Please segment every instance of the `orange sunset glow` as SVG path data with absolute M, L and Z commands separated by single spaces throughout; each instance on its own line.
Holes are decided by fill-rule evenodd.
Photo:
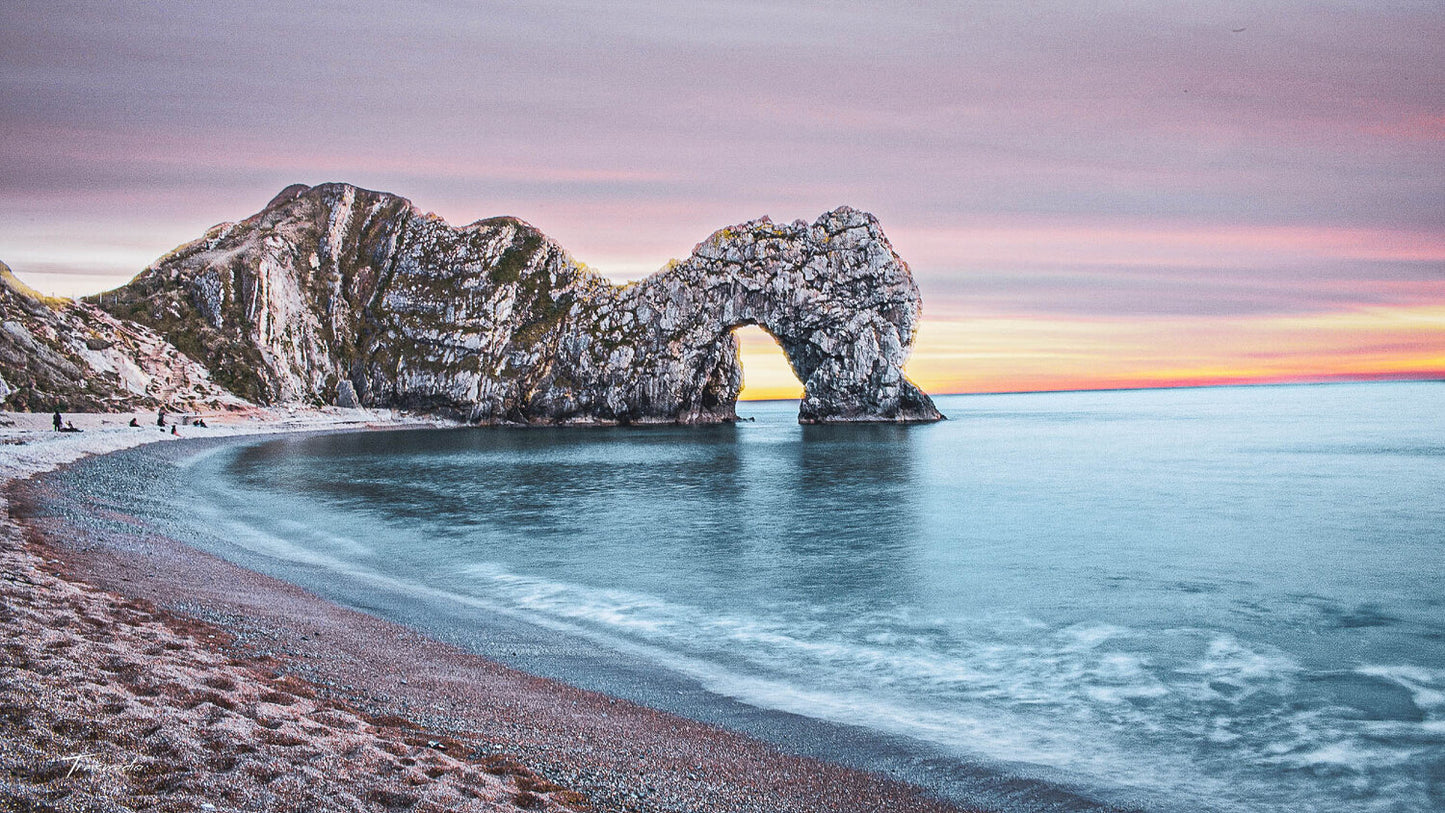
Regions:
M 924 320 L 907 372 L 916 383 L 933 393 L 1002 392 L 1445 378 L 1445 306 L 1391 309 L 1375 308 L 1328 316 L 1215 319 L 1161 319 L 1148 322 L 983 316 L 960 320 Z M 802 389 L 776 342 L 759 328 L 738 329 L 744 373 L 743 401 L 800 398 Z

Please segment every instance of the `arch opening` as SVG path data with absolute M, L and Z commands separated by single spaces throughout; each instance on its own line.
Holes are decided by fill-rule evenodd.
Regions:
M 803 398 L 804 388 L 777 339 L 758 325 L 748 324 L 733 328 L 731 332 L 737 341 L 739 350 L 738 356 L 742 372 L 742 388 L 738 396 L 738 401 L 759 400 L 797 400 Z

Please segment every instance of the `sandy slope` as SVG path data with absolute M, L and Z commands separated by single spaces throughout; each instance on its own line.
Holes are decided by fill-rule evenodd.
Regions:
M 227 656 L 224 631 L 156 608 L 151 602 L 120 597 L 60 576 L 27 545 L 7 511 L 0 526 L 0 618 L 6 629 L 0 679 L 0 808 L 18 810 L 199 810 L 222 809 L 313 810 L 500 810 L 557 808 L 581 802 L 511 762 L 481 759 L 456 740 L 437 738 L 400 718 L 384 719 L 364 714 L 344 703 L 320 697 L 306 682 L 281 675 L 264 662 Z M 139 429 L 127 427 L 130 416 L 69 415 L 81 433 L 48 432 L 48 415 L 7 414 L 0 435 L 0 471 L 7 480 L 43 471 L 81 456 L 175 438 L 154 425 L 155 415 L 138 416 L 151 424 Z M 399 423 L 393 417 L 338 411 L 330 413 L 257 413 L 210 417 L 210 428 L 179 427 L 183 435 L 243 434 Z

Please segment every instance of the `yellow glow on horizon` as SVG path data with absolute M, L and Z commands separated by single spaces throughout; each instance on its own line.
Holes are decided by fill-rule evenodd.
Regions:
M 1336 313 L 1294 316 L 1129 318 L 1109 319 L 983 315 L 971 319 L 923 320 L 907 374 L 930 393 L 1091 389 L 1392 378 L 1445 378 L 1445 306 L 1360 308 Z
M 776 340 L 761 328 L 754 326 L 745 326 L 736 329 L 733 334 L 739 339 L 740 355 L 743 371 L 743 387 L 738 400 L 761 400 L 800 399 L 803 394 L 803 389 Z

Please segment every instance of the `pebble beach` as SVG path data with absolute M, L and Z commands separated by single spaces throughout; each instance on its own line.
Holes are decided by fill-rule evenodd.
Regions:
M 796 755 L 748 737 L 511 669 L 156 535 L 141 545 L 115 545 L 29 509 L 46 498 L 44 481 L 30 478 L 83 457 L 153 442 L 182 442 L 191 437 L 436 426 L 435 422 L 397 414 L 331 409 L 230 412 L 204 416 L 207 426 L 160 430 L 153 415 L 66 415 L 80 432 L 54 433 L 48 415 L 0 413 L 0 472 L 5 500 L 0 518 L 0 618 L 6 629 L 0 660 L 0 808 L 11 810 L 439 810 L 833 811 L 956 810 L 906 783 Z

